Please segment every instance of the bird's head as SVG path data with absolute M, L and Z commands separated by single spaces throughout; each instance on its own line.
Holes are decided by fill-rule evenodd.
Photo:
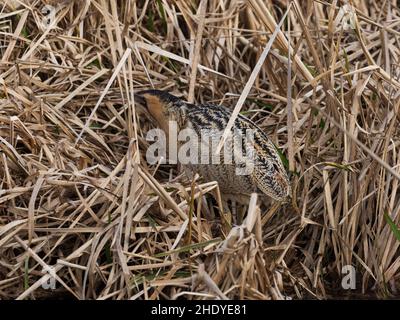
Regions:
M 158 123 L 161 128 L 167 133 L 168 127 L 168 120 L 174 120 L 174 116 L 179 108 L 184 102 L 179 98 L 172 95 L 167 92 L 159 90 L 145 90 L 143 91 L 139 91 L 134 94 L 136 102 L 139 102 L 149 113 Z

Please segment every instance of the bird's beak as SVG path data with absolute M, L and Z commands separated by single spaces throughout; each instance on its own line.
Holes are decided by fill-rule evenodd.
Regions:
M 146 108 L 147 108 L 147 102 L 145 98 L 139 93 L 134 93 L 134 97 L 135 103 L 139 103 L 140 104 Z

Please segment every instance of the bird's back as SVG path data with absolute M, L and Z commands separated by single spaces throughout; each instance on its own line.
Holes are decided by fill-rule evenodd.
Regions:
M 160 100 L 160 104 L 164 106 L 165 119 L 178 121 L 180 130 L 188 130 L 189 139 L 180 142 L 180 149 L 186 147 L 192 151 L 197 149 L 197 154 L 192 152 L 188 157 L 184 154 L 178 157 L 186 172 L 193 174 L 198 173 L 206 181 L 217 181 L 222 192 L 233 194 L 240 194 L 260 191 L 277 200 L 285 200 L 290 193 L 290 186 L 288 176 L 280 158 L 277 149 L 264 132 L 253 122 L 242 115 L 238 115 L 231 130 L 232 134 L 218 155 L 214 153 L 231 116 L 231 112 L 227 107 L 211 104 L 189 104 L 178 98 L 163 91 L 155 90 L 145 91 L 144 95 L 158 96 Z

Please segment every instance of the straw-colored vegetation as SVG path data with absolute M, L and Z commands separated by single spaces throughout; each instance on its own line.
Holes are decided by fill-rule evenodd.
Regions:
M 258 299 L 368 297 L 388 298 L 400 294 L 400 266 L 398 228 L 400 221 L 400 132 L 399 128 L 400 84 L 400 10 L 395 0 L 311 1 L 220 0 L 184 1 L 157 0 L 143 1 L 91 0 L 72 1 L 28 0 L 0 0 L 0 299 L 34 299 L 51 297 L 89 299 L 218 299 L 229 298 Z M 150 87 L 167 90 L 192 101 L 221 103 L 253 119 L 281 150 L 291 175 L 293 194 L 291 203 L 281 205 L 273 202 L 260 207 L 253 197 L 248 206 L 237 208 L 248 214 L 243 222 L 222 211 L 216 182 L 190 181 L 175 165 L 149 166 L 146 161 L 146 132 L 156 124 L 134 100 L 133 91 Z M 342 267 L 353 264 L 356 272 L 356 289 L 342 290 Z M 56 290 L 44 289 L 42 283 L 51 283 L 45 267 L 55 267 Z M 57 8 L 53 20 L 44 9 L 46 4 Z M 243 105 L 237 103 L 242 92 Z

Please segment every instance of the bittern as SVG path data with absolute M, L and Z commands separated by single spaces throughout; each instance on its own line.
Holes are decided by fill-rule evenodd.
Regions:
M 254 192 L 267 195 L 278 201 L 284 202 L 290 194 L 290 185 L 288 176 L 276 147 L 262 130 L 252 121 L 240 113 L 235 120 L 232 130 L 242 132 L 250 129 L 253 134 L 252 140 L 253 150 L 252 154 L 254 166 L 249 174 L 237 174 L 238 163 L 224 163 L 223 158 L 220 163 L 187 163 L 182 165 L 186 171 L 199 174 L 205 181 L 217 181 L 222 192 L 231 195 L 247 195 Z M 169 121 L 175 121 L 179 130 L 190 128 L 200 136 L 205 132 L 214 132 L 218 131 L 223 132 L 227 125 L 232 112 L 224 106 L 212 104 L 191 104 L 167 92 L 159 90 L 146 90 L 135 93 L 135 100 L 145 107 L 168 137 Z M 192 143 L 200 144 L 199 140 Z M 210 160 L 213 155 L 209 154 Z

